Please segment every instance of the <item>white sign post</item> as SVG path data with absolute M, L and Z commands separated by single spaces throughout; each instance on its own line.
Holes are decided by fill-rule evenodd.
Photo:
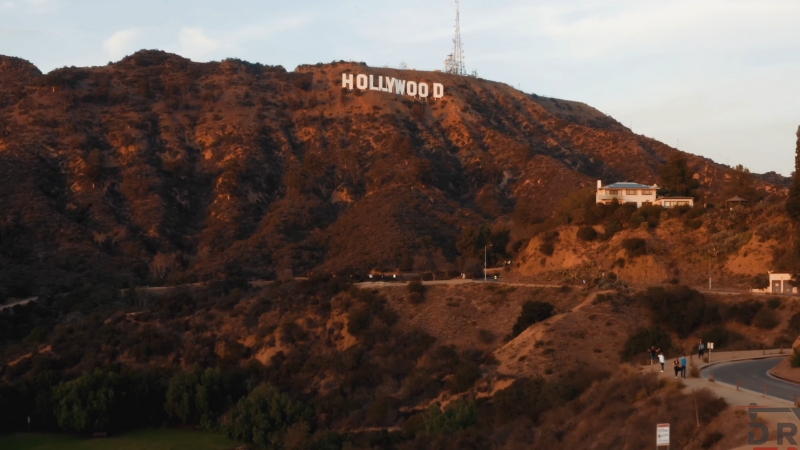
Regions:
M 657 448 L 665 446 L 669 449 L 670 441 L 670 426 L 667 422 L 666 424 L 657 424 L 656 436 L 656 440 Z
M 708 342 L 707 345 L 708 353 L 709 363 L 711 363 L 711 350 L 715 349 L 714 348 L 714 344 L 712 342 Z

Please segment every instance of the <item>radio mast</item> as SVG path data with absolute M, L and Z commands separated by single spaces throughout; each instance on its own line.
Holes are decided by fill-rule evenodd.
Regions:
M 444 72 L 459 75 L 466 75 L 466 71 L 464 59 L 464 55 L 460 32 L 460 23 L 459 0 L 455 0 L 456 6 L 455 37 L 453 40 L 453 52 L 444 60 Z

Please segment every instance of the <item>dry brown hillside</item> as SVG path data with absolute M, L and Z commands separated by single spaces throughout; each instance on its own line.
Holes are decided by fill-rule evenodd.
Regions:
M 200 64 L 160 51 L 142 51 L 103 67 L 57 69 L 45 75 L 22 59 L 0 56 L 0 266 L 8 295 L 16 297 L 72 289 L 86 282 L 175 283 L 232 276 L 259 278 L 322 271 L 412 269 L 416 259 L 453 262 L 457 257 L 456 240 L 466 226 L 508 221 L 515 212 L 534 220 L 546 218 L 558 207 L 561 197 L 583 187 L 594 186 L 595 180 L 657 182 L 659 168 L 676 149 L 632 132 L 608 116 L 584 104 L 526 94 L 502 83 L 435 72 L 403 71 L 342 62 L 302 66 L 295 71 L 236 60 Z M 343 72 L 443 83 L 446 96 L 438 100 L 340 88 Z M 701 192 L 712 197 L 724 189 L 729 168 L 689 154 L 689 163 L 702 182 Z M 784 178 L 757 181 L 763 191 L 780 195 Z

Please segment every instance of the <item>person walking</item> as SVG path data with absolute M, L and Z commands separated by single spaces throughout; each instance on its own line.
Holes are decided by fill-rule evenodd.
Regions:
M 649 350 L 650 356 L 650 363 L 651 365 L 656 361 L 657 357 L 657 351 L 655 347 L 656 346 L 651 346 Z
M 686 378 L 687 363 L 687 359 L 686 356 L 683 356 L 680 361 L 681 363 L 681 370 L 682 378 Z
M 661 371 L 663 374 L 664 370 L 665 362 L 665 358 L 662 352 L 659 352 L 658 357 L 659 362 L 661 365 Z
M 699 341 L 698 348 L 698 355 L 701 360 L 703 357 L 705 346 L 705 345 L 702 339 Z
M 681 370 L 680 362 L 678 358 L 676 357 L 673 362 L 674 374 L 675 378 L 678 378 L 678 376 Z

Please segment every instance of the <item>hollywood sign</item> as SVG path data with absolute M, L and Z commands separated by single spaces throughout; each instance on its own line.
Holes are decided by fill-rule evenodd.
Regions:
M 430 95 L 436 99 L 444 97 L 444 86 L 440 83 L 432 83 L 430 87 L 428 83 L 422 82 L 408 81 L 377 75 L 377 86 L 375 83 L 375 75 L 357 74 L 358 75 L 342 73 L 342 88 L 354 89 L 354 87 L 360 90 L 370 90 L 386 92 L 392 92 L 398 95 L 406 95 L 414 97 L 426 98 Z

